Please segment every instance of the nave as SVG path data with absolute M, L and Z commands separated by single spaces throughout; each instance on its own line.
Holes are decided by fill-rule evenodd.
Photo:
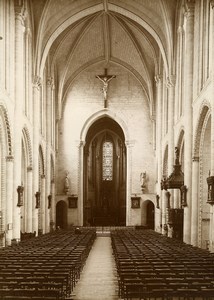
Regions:
M 161 300 L 214 300 L 214 253 L 189 245 L 175 239 L 168 238 L 149 229 L 125 228 L 111 230 L 104 236 L 98 235 L 95 228 L 87 228 L 81 227 L 78 231 L 75 227 L 69 230 L 59 230 L 23 241 L 0 250 L 0 299 L 5 300 L 32 299 L 37 300 L 41 299 L 50 300 L 60 299 L 85 300 L 105 299 L 112 300 L 120 299 L 131 300 L 138 299 Z

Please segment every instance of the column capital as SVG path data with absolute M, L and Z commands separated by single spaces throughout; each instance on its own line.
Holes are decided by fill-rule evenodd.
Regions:
M 199 157 L 197 156 L 193 156 L 192 159 L 193 162 L 199 162 Z
M 193 17 L 194 16 L 195 0 L 186 0 L 186 2 L 184 8 L 185 9 L 184 16 L 187 18 Z
M 175 86 L 176 80 L 176 76 L 174 75 L 170 75 L 167 77 L 166 84 L 167 88 L 171 88 Z
M 155 75 L 154 77 L 156 84 L 157 85 L 158 85 L 162 82 L 163 78 L 164 77 L 160 74 Z
M 33 83 L 33 87 L 39 90 L 41 86 L 41 77 L 36 75 L 35 77 L 34 75 Z
M 184 29 L 183 26 L 179 26 L 177 29 L 177 33 L 179 34 L 183 34 L 184 33 Z
M 80 141 L 78 144 L 79 149 L 80 148 L 83 148 L 84 147 L 86 142 L 84 141 Z
M 128 140 L 126 141 L 125 142 L 126 146 L 129 148 L 134 146 L 135 142 L 134 140 Z
M 48 87 L 53 88 L 54 84 L 54 81 L 52 77 L 51 76 L 47 78 L 47 85 Z
M 27 168 L 27 172 L 31 172 L 33 170 L 32 166 L 28 166 Z
M 26 10 L 24 6 L 24 1 L 22 0 L 15 0 L 14 2 L 14 6 L 15 16 L 16 20 L 19 20 L 24 27 L 24 23 L 26 18 Z
M 6 156 L 6 161 L 9 162 L 13 162 L 14 158 L 15 157 L 11 155 L 7 155 L 9 156 Z
M 211 0 L 210 3 L 212 9 L 214 9 L 214 0 Z

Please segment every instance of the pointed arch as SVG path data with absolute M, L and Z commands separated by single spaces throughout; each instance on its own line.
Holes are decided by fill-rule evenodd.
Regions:
M 44 175 L 45 173 L 45 163 L 44 156 L 44 152 L 41 145 L 39 147 L 39 157 L 40 169 L 40 173 L 41 171 L 40 175 Z
M 27 157 L 27 161 L 28 167 L 32 167 L 32 144 L 28 128 L 26 127 L 28 126 L 25 126 L 22 131 L 22 135 L 23 135 L 24 142 L 26 149 Z
M 5 132 L 6 142 L 6 148 L 7 146 L 6 152 L 8 156 L 14 155 L 13 154 L 13 149 L 12 144 L 13 146 L 11 131 L 11 122 L 10 122 L 7 110 L 2 103 L 1 105 L 0 103 L 0 116 L 2 120 L 2 124 L 4 132 Z
M 83 126 L 82 130 L 80 134 L 80 140 L 83 142 L 85 142 L 86 137 L 88 130 L 94 122 L 104 117 L 109 117 L 109 118 L 114 120 L 115 122 L 119 124 L 123 131 L 125 138 L 126 141 L 130 140 L 129 139 L 129 133 L 128 128 L 124 121 L 115 113 L 111 112 L 113 111 L 108 111 L 105 109 L 103 109 L 95 113 L 88 118 Z
M 203 128 L 204 123 L 207 118 L 211 113 L 211 107 L 209 102 L 208 101 L 204 101 L 202 104 L 200 111 L 194 136 L 194 142 L 193 153 L 193 157 L 199 157 L 200 145 L 201 136 Z

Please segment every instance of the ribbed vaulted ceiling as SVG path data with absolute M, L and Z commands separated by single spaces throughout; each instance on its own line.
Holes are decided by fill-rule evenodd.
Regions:
M 172 72 L 171 59 L 173 55 L 171 44 L 173 37 L 173 26 L 175 17 L 176 5 L 176 1 L 167 0 L 73 0 L 33 0 L 33 8 L 36 12 L 34 22 L 35 33 L 37 33 L 36 52 L 38 58 L 36 69 L 38 73 L 41 73 L 48 55 L 54 69 L 57 70 L 59 94 L 62 99 L 67 88 L 74 78 L 83 70 L 90 66 L 99 62 L 103 62 L 106 66 L 110 63 L 118 64 L 129 70 L 141 83 L 148 97 L 152 99 L 152 88 L 154 80 L 154 76 L 158 73 L 158 58 L 161 53 L 167 74 Z

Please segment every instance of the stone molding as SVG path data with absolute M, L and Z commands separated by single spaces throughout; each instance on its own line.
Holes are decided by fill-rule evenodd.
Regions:
M 14 156 L 10 155 L 6 156 L 6 161 L 9 162 L 13 162 L 14 160 Z

